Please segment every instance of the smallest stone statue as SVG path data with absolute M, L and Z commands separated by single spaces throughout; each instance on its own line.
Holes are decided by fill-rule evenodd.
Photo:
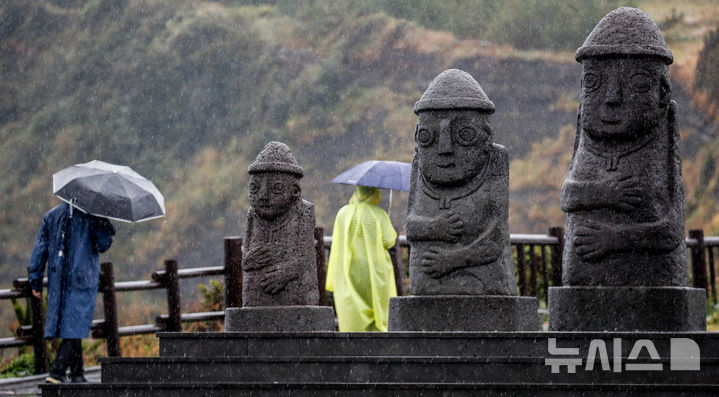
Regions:
M 248 212 L 246 230 L 243 242 L 242 272 L 243 276 L 242 290 L 243 308 L 228 308 L 226 315 L 226 331 L 313 331 L 334 329 L 334 316 L 332 308 L 319 305 L 319 294 L 314 239 L 315 218 L 313 204 L 301 198 L 300 180 L 303 176 L 303 170 L 286 144 L 278 142 L 269 142 L 249 167 L 249 198 L 251 207 Z

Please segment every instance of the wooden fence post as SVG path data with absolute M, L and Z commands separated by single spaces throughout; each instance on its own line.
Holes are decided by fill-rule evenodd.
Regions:
M 48 369 L 48 363 L 47 346 L 44 337 L 44 307 L 42 298 L 38 299 L 33 296 L 29 282 L 27 285 L 27 291 L 29 294 L 31 314 L 31 320 L 34 360 L 34 373 L 37 374 L 46 373 Z
M 165 260 L 165 268 L 166 272 L 164 281 L 165 287 L 167 290 L 168 314 L 168 318 L 166 331 L 175 332 L 181 332 L 181 312 L 180 295 L 178 273 L 178 266 L 176 260 Z
M 709 285 L 711 288 L 712 303 L 717 304 L 716 281 L 715 267 L 714 254 L 714 246 L 707 246 L 708 259 L 709 269 Z
M 314 229 L 314 238 L 316 241 L 315 248 L 317 271 L 317 276 L 319 291 L 319 305 L 324 306 L 328 305 L 327 291 L 325 290 L 326 276 L 326 263 L 324 253 L 324 230 L 321 226 Z
M 524 250 L 525 244 L 516 244 L 517 260 L 517 273 L 519 292 L 520 296 L 527 296 L 526 273 L 526 262 Z
M 103 330 L 107 345 L 107 353 L 109 357 L 117 357 L 121 356 L 119 340 L 118 318 L 114 282 L 114 273 L 112 263 L 105 262 L 101 264 L 100 283 L 100 289 L 103 295 L 104 323 L 104 328 Z
M 538 298 L 537 275 L 537 266 L 535 254 L 535 244 L 528 244 L 529 250 L 529 281 L 528 292 L 529 296 L 534 296 Z
M 708 290 L 706 264 L 704 237 L 703 230 L 689 230 L 689 237 L 697 240 L 697 244 L 691 247 L 693 282 L 693 287 L 698 288 L 704 288 L 706 292 Z
M 224 300 L 225 308 L 234 307 L 242 307 L 242 282 L 243 278 L 241 266 L 242 260 L 242 238 L 238 237 L 225 237 L 224 242 L 224 271 L 225 283 Z
M 550 246 L 550 255 L 552 267 L 552 286 L 562 286 L 562 258 L 565 244 L 564 237 L 564 231 L 562 227 L 550 227 L 548 233 L 549 236 L 557 237 L 559 244 Z

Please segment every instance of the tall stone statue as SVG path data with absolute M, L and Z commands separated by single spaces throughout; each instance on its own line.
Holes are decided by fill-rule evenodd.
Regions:
M 314 239 L 315 218 L 313 204 L 302 199 L 300 181 L 304 173 L 287 145 L 279 142 L 269 142 L 249 167 L 249 191 L 250 207 L 247 217 L 247 226 L 243 242 L 242 272 L 243 276 L 242 289 L 243 308 L 228 309 L 226 316 L 226 331 L 274 331 L 278 330 L 299 331 L 330 330 L 334 328 L 333 310 L 329 307 L 320 307 Z
M 243 282 L 243 306 L 318 305 L 319 294 L 314 247 L 314 234 L 315 220 L 313 204 L 301 198 L 300 180 L 304 172 L 286 145 L 279 142 L 269 142 L 249 167 L 249 199 L 251 207 L 248 211 L 242 258 Z
M 561 193 L 561 208 L 567 215 L 566 241 L 563 262 L 563 288 L 554 288 L 550 295 L 550 328 L 565 330 L 599 330 L 610 329 L 683 330 L 703 328 L 697 313 L 687 313 L 674 320 L 666 318 L 674 305 L 696 305 L 699 293 L 704 301 L 704 291 L 688 288 L 688 276 L 684 238 L 684 196 L 678 147 L 679 135 L 668 67 L 674 60 L 655 22 L 641 10 L 624 7 L 611 12 L 600 21 L 576 53 L 576 60 L 582 64 L 582 92 L 573 157 Z M 616 305 L 636 307 L 642 313 L 617 313 Z M 604 287 L 656 287 L 680 287 L 674 289 L 612 288 Z M 602 308 L 606 313 L 593 312 L 591 308 Z M 573 288 L 595 285 L 595 289 Z
M 450 68 L 437 76 L 413 109 L 419 118 L 415 131 L 415 152 L 412 167 L 407 222 L 407 238 L 411 244 L 410 269 L 410 288 L 412 297 L 392 298 L 390 312 L 390 330 L 504 330 L 537 329 L 536 299 L 517 297 L 508 227 L 508 203 L 509 163 L 507 151 L 503 146 L 493 143 L 493 132 L 488 118 L 496 109 L 477 81 L 466 72 Z M 497 308 L 503 306 L 494 313 L 484 313 L 487 307 Z
M 507 151 L 503 146 L 493 143 L 489 117 L 496 109 L 472 75 L 450 68 L 435 79 L 413 109 L 419 117 L 415 132 L 415 153 L 413 162 L 407 221 L 407 238 L 411 245 L 410 270 L 410 287 L 412 295 L 457 294 L 516 295 L 508 227 L 508 203 L 509 163 Z

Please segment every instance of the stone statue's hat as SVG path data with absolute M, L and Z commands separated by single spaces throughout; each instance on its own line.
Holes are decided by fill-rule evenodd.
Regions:
M 283 172 L 293 174 L 299 177 L 303 177 L 303 170 L 299 165 L 296 159 L 287 145 L 280 142 L 273 141 L 268 143 L 249 166 L 247 171 L 251 174 L 261 172 Z
M 667 64 L 671 64 L 673 60 L 673 54 L 668 48 L 665 40 L 655 22 L 644 12 L 638 9 L 629 7 L 622 7 L 612 11 L 601 19 L 586 39 L 582 47 L 576 51 L 575 57 L 578 62 L 589 57 L 608 55 L 623 55 L 627 56 L 638 55 L 654 56 L 660 58 Z
M 456 69 L 448 69 L 437 76 L 431 83 L 420 99 L 415 104 L 414 111 L 417 115 L 420 111 L 431 110 L 464 109 L 473 109 L 486 111 L 492 114 L 495 110 L 494 103 L 490 100 L 476 80 L 469 74 L 463 71 Z

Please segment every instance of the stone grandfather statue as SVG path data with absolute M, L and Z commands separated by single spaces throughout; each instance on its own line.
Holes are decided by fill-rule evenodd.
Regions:
M 705 328 L 703 290 L 688 288 L 688 274 L 684 238 L 684 195 L 678 146 L 679 135 L 668 67 L 673 61 L 673 56 L 656 24 L 647 14 L 635 8 L 623 7 L 608 13 L 597 25 L 576 53 L 576 58 L 583 66 L 581 98 L 573 157 L 561 191 L 561 208 L 567 215 L 566 243 L 563 258 L 563 288 L 549 288 L 549 328 L 555 330 L 644 330 L 667 331 L 696 330 Z
M 318 305 L 319 295 L 314 247 L 314 229 L 315 225 L 314 206 L 301 198 L 300 179 L 303 175 L 303 171 L 287 146 L 279 142 L 269 142 L 249 167 L 249 198 L 251 207 L 248 212 L 242 259 L 243 281 L 243 306 Z
M 465 71 L 450 69 L 437 75 L 413 109 L 419 119 L 415 129 L 415 151 L 412 166 L 406 232 L 410 247 L 410 296 L 391 298 L 389 328 L 394 331 L 442 331 L 535 330 L 539 328 L 536 297 L 517 297 L 508 227 L 508 209 L 509 163 L 507 151 L 503 146 L 493 143 L 493 132 L 488 118 L 496 109 L 477 81 Z
M 407 218 L 407 237 L 412 245 L 410 264 L 411 294 L 485 294 L 516 295 L 512 266 L 507 218 L 508 202 L 509 161 L 506 148 L 493 143 L 489 117 L 495 110 L 493 104 L 473 77 L 462 71 L 451 68 L 436 77 L 414 109 L 419 118 L 415 132 L 415 154 L 412 167 L 412 179 Z
M 673 58 L 654 22 L 638 9 L 623 8 L 609 15 L 598 25 L 577 53 L 577 60 L 583 64 L 582 97 L 573 159 L 562 188 L 561 205 L 567 216 L 568 242 L 564 260 L 565 266 L 564 283 L 571 285 L 687 285 L 688 278 L 684 242 L 684 197 L 678 148 L 679 134 L 676 122 L 676 103 L 672 100 L 668 66 Z M 637 34 L 637 30 L 642 30 L 642 42 L 630 45 L 624 43 Z
M 225 330 L 229 332 L 281 332 L 334 331 L 334 310 L 327 306 L 319 306 L 318 277 L 314 238 L 315 218 L 313 204 L 302 199 L 300 181 L 304 173 L 288 146 L 279 142 L 269 142 L 249 166 L 249 199 L 251 207 L 248 211 L 247 224 L 243 241 L 242 274 L 242 307 L 230 307 L 225 310 Z

